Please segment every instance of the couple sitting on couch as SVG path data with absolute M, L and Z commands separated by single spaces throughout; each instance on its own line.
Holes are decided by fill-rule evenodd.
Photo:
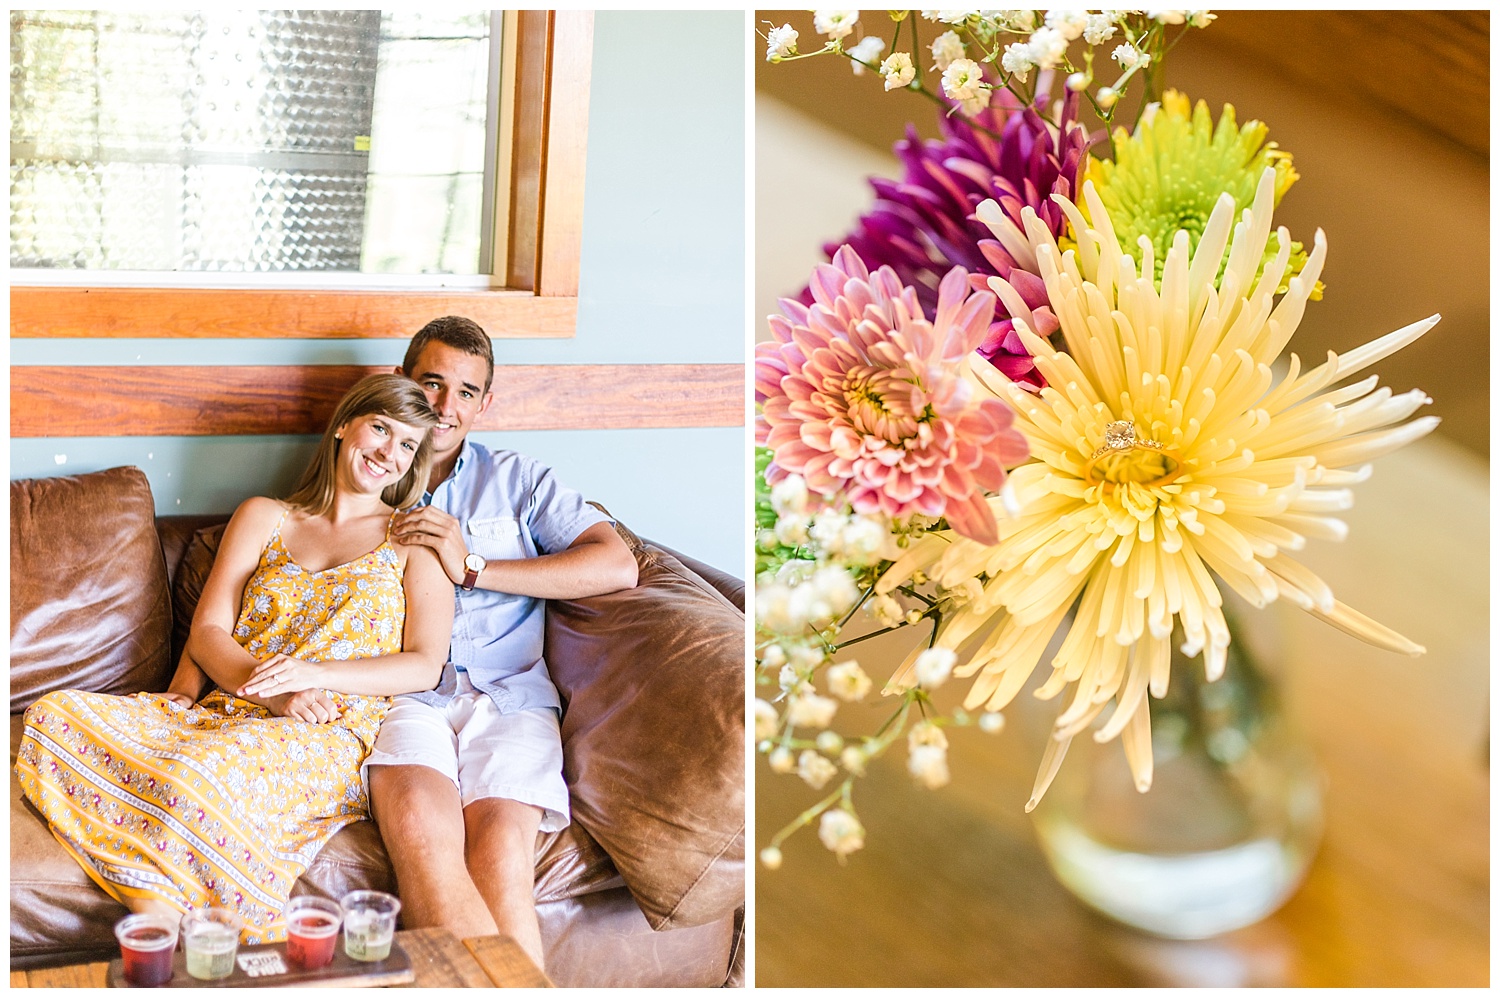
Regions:
M 29 709 L 17 767 L 23 790 L 92 879 L 133 911 L 169 911 L 219 905 L 242 913 L 249 942 L 282 939 L 281 909 L 298 877 L 339 828 L 374 813 L 395 870 L 407 926 L 443 925 L 460 938 L 504 932 L 544 965 L 532 893 L 536 833 L 562 828 L 569 820 L 559 727 L 560 702 L 542 659 L 544 600 L 602 594 L 636 585 L 637 562 L 606 519 L 534 461 L 466 441 L 471 424 L 489 406 L 493 359 L 489 337 L 471 320 L 445 316 L 414 336 L 399 373 L 368 377 L 344 396 L 297 490 L 284 502 L 257 497 L 242 504 L 227 528 L 192 624 L 187 650 L 167 693 L 122 697 L 67 691 L 46 695 Z

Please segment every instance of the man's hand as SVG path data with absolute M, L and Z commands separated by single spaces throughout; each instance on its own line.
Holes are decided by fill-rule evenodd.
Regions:
M 465 576 L 464 560 L 468 553 L 457 518 L 429 505 L 398 516 L 393 527 L 393 540 L 401 544 L 426 546 L 434 551 L 445 573 L 455 585 L 461 584 Z
M 340 711 L 322 690 L 305 690 L 297 692 L 265 699 L 265 704 L 272 714 L 310 723 L 329 723 L 340 718 Z
M 318 688 L 324 686 L 322 669 L 317 665 L 283 654 L 276 654 L 258 664 L 237 692 L 239 696 L 253 696 L 268 698 Z

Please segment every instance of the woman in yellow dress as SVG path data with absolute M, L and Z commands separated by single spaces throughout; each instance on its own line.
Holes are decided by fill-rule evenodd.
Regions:
M 454 590 L 430 548 L 394 544 L 389 534 L 393 514 L 422 500 L 430 462 L 430 430 L 438 420 L 416 383 L 397 375 L 375 375 L 361 381 L 343 398 L 300 484 L 285 502 L 259 496 L 242 503 L 229 522 L 194 617 L 186 653 L 167 693 L 122 697 L 74 691 L 50 693 L 28 709 L 17 769 L 23 791 L 49 821 L 54 834 L 102 888 L 133 911 L 181 912 L 209 905 L 230 908 L 244 915 L 246 942 L 278 941 L 286 935 L 280 914 L 293 885 L 329 838 L 345 825 L 368 817 L 368 796 L 360 771 L 392 696 L 436 686 L 448 654 Z M 198 700 L 209 678 L 216 687 Z

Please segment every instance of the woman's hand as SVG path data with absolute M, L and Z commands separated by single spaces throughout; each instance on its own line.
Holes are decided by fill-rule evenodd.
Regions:
M 191 708 L 195 705 L 196 700 L 186 693 L 172 692 L 157 694 L 165 699 L 169 700 L 186 708 Z
M 320 688 L 328 685 L 323 676 L 323 670 L 319 665 L 278 653 L 259 663 L 236 693 L 242 697 L 248 696 L 271 697 Z
M 312 723 L 329 723 L 338 719 L 341 713 L 338 707 L 329 699 L 324 691 L 311 689 L 268 698 L 264 702 L 274 715 Z

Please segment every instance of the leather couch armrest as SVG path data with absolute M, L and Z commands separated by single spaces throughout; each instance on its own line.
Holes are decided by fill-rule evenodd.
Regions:
M 165 689 L 171 675 L 170 644 L 171 612 L 166 569 L 154 521 L 154 502 L 146 476 L 136 467 L 121 467 L 80 475 L 12 481 L 11 488 L 10 608 L 11 612 L 10 683 L 12 713 L 21 711 L 48 692 L 69 688 L 124 695 Z
M 707 582 L 742 612 L 745 610 L 745 598 L 746 584 L 742 579 L 654 541 L 647 540 L 643 544 L 657 548 L 675 557 L 688 569 Z
M 645 543 L 637 553 L 641 583 L 634 589 L 592 598 L 548 603 L 546 661 L 566 705 L 563 723 L 565 771 L 572 795 L 573 817 L 607 852 L 654 929 L 705 924 L 732 914 L 744 901 L 745 695 L 744 614 L 666 550 Z

